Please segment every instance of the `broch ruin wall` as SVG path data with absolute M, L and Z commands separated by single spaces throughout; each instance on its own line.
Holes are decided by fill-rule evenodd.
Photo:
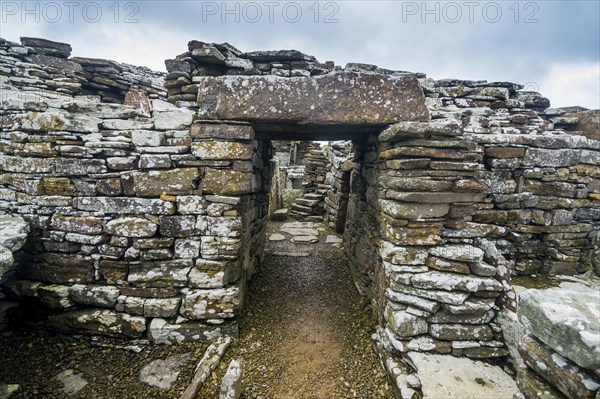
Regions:
M 374 338 L 385 357 L 414 350 L 475 358 L 508 357 L 501 315 L 517 311 L 517 298 L 510 279 L 515 275 L 600 273 L 600 151 L 599 112 L 579 109 L 551 109 L 547 99 L 514 83 L 431 79 L 422 74 L 384 70 L 371 65 L 349 63 L 344 69 L 295 51 L 243 53 L 228 44 L 189 43 L 188 51 L 166 62 L 168 74 L 105 60 L 70 57 L 70 45 L 23 37 L 21 44 L 0 40 L 0 149 L 0 210 L 26 219 L 31 229 L 24 247 L 15 253 L 16 268 L 3 279 L 6 299 L 39 302 L 47 309 L 46 324 L 62 331 L 136 338 L 145 337 L 156 343 L 174 343 L 237 334 L 237 319 L 244 302 L 245 285 L 262 261 L 273 169 L 271 140 L 352 140 L 352 152 L 341 161 L 329 152 L 331 190 L 327 195 L 326 220 L 344 233 L 344 249 L 358 290 L 371 300 L 379 326 Z M 563 354 L 578 372 L 596 382 L 600 365 Z M 537 334 L 533 344 L 557 349 Z M 582 342 L 594 353 L 599 345 Z

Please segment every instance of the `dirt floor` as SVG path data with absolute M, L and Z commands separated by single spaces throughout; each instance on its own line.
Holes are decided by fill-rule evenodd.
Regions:
M 323 398 L 393 398 L 382 369 L 371 347 L 371 335 L 376 328 L 369 307 L 355 289 L 339 244 L 325 244 L 325 237 L 332 232 L 320 227 L 319 242 L 315 244 L 295 244 L 289 241 L 292 235 L 279 231 L 280 224 L 269 224 L 270 233 L 281 233 L 286 239 L 279 242 L 269 242 L 264 261 L 249 284 L 246 308 L 240 320 L 240 338 L 233 341 L 220 364 L 203 386 L 197 398 L 210 399 L 217 398 L 222 377 L 231 358 L 242 359 L 245 365 L 242 398 L 283 399 Z M 98 398 L 178 398 L 190 380 L 194 368 L 207 346 L 205 342 L 174 346 L 157 346 L 106 338 L 78 336 L 65 337 L 37 329 L 14 327 L 0 336 L 0 398 L 3 383 L 21 386 L 10 398 Z M 139 382 L 140 370 L 155 360 L 177 355 L 177 377 L 171 388 L 158 389 Z
M 393 398 L 392 394 L 377 358 L 372 350 L 370 337 L 375 328 L 370 309 L 354 287 L 348 267 L 343 258 L 340 244 L 324 244 L 326 236 L 333 233 L 321 227 L 318 244 L 295 244 L 290 242 L 291 236 L 278 230 L 281 224 L 269 224 L 269 234 L 280 233 L 286 237 L 286 241 L 268 242 L 264 263 L 250 282 L 246 310 L 241 320 L 241 336 L 228 350 L 213 380 L 207 382 L 201 392 L 201 398 L 217 398 L 220 379 L 231 358 L 241 358 L 246 363 L 242 398 L 282 399 L 321 398 Z M 274 253 L 295 255 L 274 255 Z

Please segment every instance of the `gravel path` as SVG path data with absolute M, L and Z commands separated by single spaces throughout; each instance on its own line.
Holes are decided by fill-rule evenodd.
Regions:
M 358 295 L 339 247 L 324 243 L 325 231 L 321 231 L 319 243 L 308 245 L 293 244 L 288 240 L 269 243 L 264 263 L 250 282 L 246 310 L 241 320 L 241 337 L 233 343 L 212 379 L 206 383 L 199 396 L 203 398 L 216 398 L 220 379 L 231 358 L 242 358 L 245 363 L 243 398 L 283 399 L 320 398 L 393 398 L 382 369 L 372 349 L 370 336 L 376 327 L 364 299 Z M 309 253 L 311 256 L 283 256 L 271 254 L 284 252 L 296 254 Z M 269 225 L 270 233 L 277 232 L 278 224 Z

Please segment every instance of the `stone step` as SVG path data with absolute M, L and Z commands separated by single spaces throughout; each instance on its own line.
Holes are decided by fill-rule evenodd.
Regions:
M 295 203 L 303 206 L 310 207 L 312 208 L 317 207 L 323 203 L 323 201 L 319 200 L 314 200 L 310 199 L 300 198 L 295 201 Z
M 312 214 L 313 211 L 311 207 L 305 206 L 295 203 L 293 203 L 291 209 L 292 207 L 292 211 L 296 211 L 303 212 L 308 214 Z

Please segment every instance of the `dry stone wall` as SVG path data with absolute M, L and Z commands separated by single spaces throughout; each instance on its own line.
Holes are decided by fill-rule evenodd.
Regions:
M 126 70 L 136 70 L 110 61 L 66 59 L 66 45 L 44 41 L 23 41 L 24 46 L 2 41 L 2 156 L 0 160 L 2 209 L 20 215 L 31 224 L 32 231 L 11 288 L 16 297 L 34 297 L 51 310 L 47 322 L 60 330 L 134 337 L 146 336 L 155 342 L 177 342 L 238 332 L 235 319 L 243 303 L 245 280 L 251 276 L 262 254 L 270 178 L 270 143 L 256 140 L 251 125 L 240 123 L 219 124 L 198 122 L 195 109 L 179 108 L 165 100 L 162 89 L 154 91 L 143 73 L 128 83 Z M 98 77 L 117 72 L 122 76 L 120 91 Z M 84 82 L 82 76 L 47 65 L 64 62 L 72 65 L 89 79 Z M 77 79 L 70 92 L 53 83 Z M 115 104 L 122 94 L 124 104 Z M 43 52 L 43 64 L 36 56 Z M 97 95 L 88 95 L 92 87 Z

